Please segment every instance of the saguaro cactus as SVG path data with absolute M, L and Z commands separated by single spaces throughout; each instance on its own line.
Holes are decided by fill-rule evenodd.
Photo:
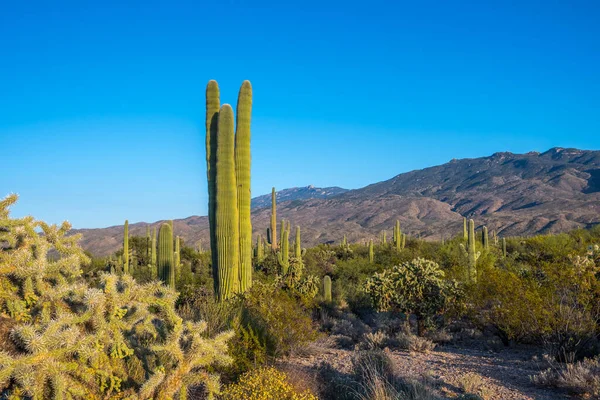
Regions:
M 176 236 L 175 242 L 174 259 L 174 265 L 177 272 L 178 275 L 180 271 L 181 262 L 180 243 L 180 237 Z
M 270 228 L 270 232 L 268 232 L 268 236 L 269 242 L 273 251 L 276 251 L 278 247 L 277 242 L 277 232 L 276 209 L 276 191 L 274 186 L 272 189 L 272 200 L 271 211 Z
M 217 271 L 218 265 L 216 242 L 215 220 L 216 216 L 215 211 L 216 187 L 216 164 L 218 125 L 218 119 L 220 107 L 220 94 L 218 85 L 216 81 L 212 80 L 207 83 L 206 92 L 206 163 L 209 201 L 208 208 L 208 212 L 210 231 L 210 242 L 212 265 L 212 272 L 214 284 L 214 291 L 218 294 L 218 281 L 219 275 Z
M 489 248 L 489 244 L 488 229 L 485 225 L 482 230 L 482 243 L 484 250 L 488 250 Z
M 400 222 L 398 219 L 394 228 L 393 237 L 394 244 L 396 248 L 397 251 L 401 251 L 403 249 L 402 242 L 403 239 L 401 230 L 400 226 Z
M 257 236 L 256 247 L 256 258 L 258 262 L 261 262 L 264 258 L 264 250 L 262 237 L 260 234 Z
M 502 238 L 502 253 L 504 258 L 508 257 L 507 256 L 507 255 L 506 238 Z
M 173 236 L 171 226 L 167 223 L 163 223 L 160 228 L 158 235 L 158 244 L 157 259 L 158 277 L 168 286 L 175 288 L 175 269 L 173 263 Z
M 475 239 L 475 234 L 474 223 L 473 219 L 470 219 L 469 222 L 468 239 L 467 248 L 461 244 L 461 247 L 464 253 L 468 260 L 468 274 L 467 279 L 473 282 L 477 280 L 476 262 L 480 255 L 480 252 L 476 252 Z
M 323 279 L 323 297 L 325 302 L 331 302 L 332 300 L 332 283 L 331 279 L 327 274 Z
M 467 218 L 465 217 L 463 217 L 463 238 L 466 242 L 468 239 L 467 220 Z
M 148 225 L 146 228 L 146 260 L 148 260 L 150 259 L 150 255 L 151 247 L 150 249 L 151 243 L 150 228 Z
M 297 259 L 301 259 L 302 257 L 301 237 L 300 226 L 296 226 L 296 233 L 294 245 L 294 255 Z
M 278 254 L 278 258 L 281 269 L 282 275 L 287 275 L 289 268 L 289 232 L 285 229 L 282 236 L 280 252 Z
M 237 200 L 237 189 L 235 172 L 234 139 L 234 130 L 233 111 L 230 105 L 224 104 L 219 111 L 218 123 L 217 150 L 215 172 L 216 183 L 215 210 L 215 226 L 218 278 L 217 297 L 221 300 L 230 298 L 234 293 L 238 292 L 239 286 L 239 218 Z
M 374 247 L 372 238 L 369 242 L 369 259 L 370 263 L 373 263 L 374 261 Z
M 380 237 L 381 239 L 381 244 L 387 244 L 387 238 L 386 231 L 382 230 L 381 233 Z
M 235 152 L 235 165 L 237 189 L 237 203 L 239 215 L 239 229 L 240 265 L 239 269 L 240 279 L 240 290 L 245 292 L 252 284 L 252 235 L 251 212 L 251 190 L 250 186 L 251 174 L 251 155 L 250 148 L 251 130 L 252 88 L 250 83 L 247 79 L 242 85 L 239 92 L 236 113 Z
M 125 220 L 124 227 L 123 251 L 123 273 L 128 274 L 129 272 L 129 245 L 128 224 L 128 220 Z
M 153 230 L 151 244 L 151 265 L 156 267 L 157 263 L 157 256 L 156 252 L 157 244 L 157 232 L 155 227 Z

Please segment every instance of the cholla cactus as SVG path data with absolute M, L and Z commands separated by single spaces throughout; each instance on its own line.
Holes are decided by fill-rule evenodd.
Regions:
M 230 362 L 224 345 L 232 333 L 225 333 L 211 340 L 202 336 L 203 324 L 184 324 L 175 311 L 176 292 L 156 282 L 140 285 L 129 275 L 101 274 L 98 286 L 90 287 L 81 278 L 80 265 L 90 262 L 77 244 L 78 235 L 66 237 L 70 225 L 51 226 L 28 217 L 21 219 L 9 219 L 8 207 L 16 201 L 15 195 L 0 202 L 0 242 L 7 244 L 0 248 L 0 313 L 10 315 L 16 325 L 9 335 L 17 350 L 11 353 L 0 351 L 0 387 L 8 398 L 46 399 L 51 394 L 54 399 L 80 399 L 121 398 L 126 399 L 172 398 L 187 384 L 204 382 L 210 394 L 218 391 L 218 379 L 208 373 L 208 366 Z M 56 261 L 49 261 L 48 251 L 59 253 Z M 42 229 L 43 235 L 36 233 L 37 228 Z
M 370 296 L 376 308 L 380 311 L 394 310 L 409 314 L 414 314 L 418 321 L 419 335 L 423 333 L 425 320 L 432 317 L 442 310 L 451 294 L 449 290 L 451 285 L 444 280 L 444 272 L 435 262 L 424 259 L 418 258 L 410 262 L 406 262 L 381 273 L 376 273 L 367 280 L 364 289 Z

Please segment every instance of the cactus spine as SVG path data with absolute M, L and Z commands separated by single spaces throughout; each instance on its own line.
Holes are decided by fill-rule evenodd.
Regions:
M 369 242 L 369 259 L 370 263 L 373 263 L 374 261 L 374 247 L 372 238 Z
M 284 229 L 282 233 L 282 239 L 280 244 L 281 246 L 280 252 L 278 254 L 278 258 L 281 269 L 282 275 L 286 275 L 288 273 L 289 265 L 289 232 Z
M 216 179 L 215 214 L 215 230 L 217 255 L 218 289 L 216 294 L 219 300 L 226 300 L 239 291 L 239 217 L 237 203 L 237 188 L 235 172 L 234 139 L 234 130 L 233 111 L 230 105 L 226 104 L 220 108 L 218 120 L 217 150 L 215 172 Z
M 477 277 L 476 262 L 480 255 L 480 253 L 476 252 L 475 241 L 475 232 L 474 223 L 473 219 L 470 219 L 469 222 L 468 239 L 467 248 L 461 244 L 461 248 L 468 259 L 468 281 L 475 282 Z
M 251 189 L 250 185 L 251 175 L 251 155 L 250 151 L 251 133 L 252 88 L 250 82 L 246 80 L 242 85 L 239 92 L 236 113 L 235 150 L 235 165 L 237 189 L 237 203 L 239 215 L 239 251 L 240 265 L 239 269 L 240 291 L 245 291 L 252 286 L 252 235 L 251 212 Z
M 216 235 L 215 222 L 216 216 L 215 211 L 216 189 L 216 161 L 217 147 L 218 121 L 220 106 L 220 94 L 218 85 L 216 81 L 212 80 L 207 84 L 206 91 L 206 153 L 208 192 L 209 197 L 208 212 L 210 231 L 210 243 L 212 266 L 212 272 L 214 284 L 214 291 L 217 295 L 219 286 L 218 261 L 218 254 L 216 246 Z
M 323 279 L 323 297 L 325 302 L 331 302 L 332 300 L 332 283 L 331 279 L 327 274 Z
M 124 227 L 123 251 L 123 273 L 128 274 L 129 272 L 129 245 L 128 224 L 128 220 L 125 220 Z
M 296 226 L 296 233 L 294 245 L 294 254 L 295 258 L 300 259 L 302 258 L 301 236 L 300 227 L 300 226 Z
M 277 244 L 277 233 L 276 210 L 276 195 L 275 186 L 272 189 L 272 201 L 271 212 L 270 227 L 270 231 L 268 231 L 268 239 L 270 244 L 273 251 L 276 251 L 278 247 Z
M 484 250 L 488 250 L 489 248 L 489 243 L 488 230 L 486 226 L 484 226 L 482 230 L 482 243 Z
M 171 226 L 167 223 L 163 223 L 160 228 L 158 235 L 158 244 L 157 259 L 158 277 L 168 286 L 175 288 L 175 269 L 173 265 L 173 236 Z

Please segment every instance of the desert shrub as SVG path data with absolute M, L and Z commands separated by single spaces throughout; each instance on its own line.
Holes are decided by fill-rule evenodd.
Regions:
M 397 399 L 418 400 L 433 400 L 435 397 L 432 391 L 427 385 L 420 381 L 413 379 L 406 379 L 398 376 L 394 363 L 384 351 L 366 351 L 358 354 L 353 360 L 353 378 L 355 382 L 355 386 L 351 389 L 354 393 L 355 399 L 366 400 L 393 400 Z
M 231 362 L 226 352 L 231 333 L 225 332 L 210 340 L 203 336 L 205 323 L 184 322 L 175 312 L 176 292 L 158 283 L 139 284 L 129 275 L 99 274 L 97 286 L 90 286 L 80 278 L 81 267 L 87 260 L 77 242 L 79 236 L 66 236 L 70 226 L 66 222 L 62 226 L 48 225 L 32 218 L 10 219 L 7 208 L 17 200 L 14 195 L 0 202 L 0 311 L 11 319 L 10 339 L 14 347 L 0 349 L 0 388 L 2 395 L 36 398 L 93 398 L 126 397 L 136 394 L 141 399 L 171 397 L 191 384 L 203 384 L 209 394 L 218 392 L 219 376 L 207 372 L 213 367 Z M 51 259 L 48 252 L 56 253 Z M 39 227 L 44 234 L 36 233 Z
M 600 285 L 597 276 L 599 269 L 588 257 L 567 257 L 565 262 L 547 264 L 542 267 L 523 266 L 523 264 L 505 264 L 504 268 L 490 268 L 485 271 L 485 276 L 470 288 L 471 301 L 474 306 L 471 310 L 475 321 L 479 321 L 482 326 L 490 325 L 495 327 L 506 344 L 510 340 L 534 343 L 544 343 L 555 356 L 560 358 L 579 357 L 590 342 L 594 340 L 598 332 Z
M 278 357 L 288 354 L 295 349 L 304 345 L 317 337 L 317 332 L 311 318 L 311 314 L 296 297 L 274 285 L 255 282 L 252 288 L 240 298 L 242 313 L 240 324 L 247 329 L 251 328 L 266 346 L 268 354 L 273 357 Z
M 396 335 L 396 341 L 397 345 L 400 349 L 407 350 L 413 352 L 427 353 L 431 351 L 435 348 L 436 344 L 429 339 L 408 333 L 404 332 L 401 332 Z
M 600 358 L 588 359 L 571 364 L 564 364 L 560 366 L 555 366 L 531 377 L 533 383 L 543 386 L 562 388 L 578 394 L 597 397 L 600 396 Z
M 455 290 L 456 286 L 444 280 L 444 273 L 437 264 L 431 261 L 419 258 L 392 268 L 381 273 L 376 273 L 365 282 L 365 292 L 369 294 L 375 307 L 380 311 L 396 310 L 408 314 L 414 314 L 417 318 L 419 335 L 423 334 L 426 321 L 442 311 Z
M 221 399 L 226 400 L 270 400 L 274 399 L 289 400 L 317 400 L 317 397 L 312 394 L 308 391 L 299 392 L 291 385 L 286 374 L 272 367 L 263 367 L 251 371 L 242 376 L 237 383 L 231 384 L 224 388 Z
M 239 306 L 233 302 L 220 302 L 216 300 L 212 288 L 208 288 L 204 286 L 186 286 L 186 290 L 180 294 L 177 303 L 177 310 L 179 314 L 184 320 L 195 321 L 204 321 L 207 327 L 205 333 L 207 337 L 213 337 L 220 333 L 232 328 L 233 322 L 240 311 Z
M 389 344 L 389 338 L 384 332 L 378 331 L 373 333 L 370 332 L 365 335 L 363 339 L 362 345 L 361 347 L 366 350 L 374 350 L 383 349 Z
M 459 387 L 465 392 L 465 395 L 475 395 L 479 398 L 485 400 L 492 398 L 492 390 L 486 386 L 486 381 L 479 375 L 473 372 L 469 372 L 459 377 Z

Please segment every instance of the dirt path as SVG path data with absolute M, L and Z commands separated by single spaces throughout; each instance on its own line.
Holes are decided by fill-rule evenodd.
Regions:
M 441 399 L 452 399 L 465 392 L 464 387 L 470 388 L 469 392 L 478 394 L 486 400 L 551 400 L 573 398 L 564 393 L 536 386 L 531 383 L 529 376 L 540 371 L 540 363 L 533 360 L 534 352 L 525 348 L 504 348 L 496 352 L 463 346 L 449 345 L 440 347 L 428 354 L 385 349 L 395 363 L 399 375 L 412 378 L 423 379 L 430 382 Z M 342 373 L 349 373 L 352 366 L 352 358 L 355 353 L 351 350 L 344 350 L 331 347 L 324 343 L 319 343 L 308 355 L 292 357 L 286 364 L 311 370 L 316 369 L 322 362 L 326 362 Z

